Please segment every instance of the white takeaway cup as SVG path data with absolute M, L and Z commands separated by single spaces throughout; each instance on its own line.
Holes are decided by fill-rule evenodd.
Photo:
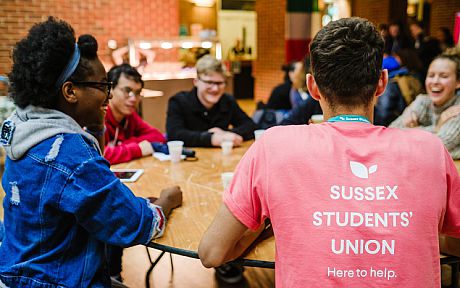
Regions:
M 324 121 L 324 117 L 323 114 L 315 114 L 311 116 L 311 119 L 312 123 L 319 124 L 317 123 L 322 123 Z
M 230 155 L 232 151 L 233 145 L 233 141 L 229 140 L 225 140 L 221 142 L 222 154 L 225 155 Z
M 177 163 L 181 161 L 182 150 L 183 148 L 184 142 L 182 141 L 170 141 L 168 142 L 167 142 L 169 153 L 171 160 L 172 163 Z
M 233 172 L 226 172 L 221 174 L 222 183 L 224 190 L 228 188 L 226 187 L 229 187 L 233 178 L 234 174 Z
M 262 135 L 265 131 L 265 129 L 258 129 L 260 130 L 255 130 L 254 132 L 255 140 L 258 140 Z

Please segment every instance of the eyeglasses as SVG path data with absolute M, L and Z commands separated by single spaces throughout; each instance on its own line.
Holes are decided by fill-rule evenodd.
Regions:
M 106 92 L 108 96 L 110 96 L 110 92 L 113 86 L 113 82 L 105 82 L 87 81 L 72 81 L 72 83 L 78 86 L 78 85 L 91 87 L 102 91 Z
M 129 87 L 119 87 L 119 89 L 123 92 L 125 96 L 130 97 L 140 98 L 141 96 L 141 90 L 133 90 Z
M 212 81 L 204 80 L 199 77 L 198 76 L 198 80 L 199 80 L 205 84 L 211 87 L 211 86 L 215 86 L 214 85 L 220 88 L 224 86 L 225 84 L 226 86 L 226 82 L 224 81 Z

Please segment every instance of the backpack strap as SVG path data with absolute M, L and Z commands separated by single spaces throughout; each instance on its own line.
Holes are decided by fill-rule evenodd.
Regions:
M 422 91 L 423 90 L 422 85 L 418 79 L 413 76 L 409 75 L 398 75 L 393 78 L 397 83 L 403 97 L 407 105 L 409 105 Z

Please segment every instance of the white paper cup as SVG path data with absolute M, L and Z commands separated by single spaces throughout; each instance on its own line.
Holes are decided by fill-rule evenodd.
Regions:
M 176 163 L 180 162 L 181 160 L 182 151 L 184 142 L 182 141 L 168 141 L 170 142 L 167 142 L 170 158 L 171 156 L 171 162 Z
M 230 155 L 232 151 L 233 145 L 233 141 L 231 141 L 225 140 L 221 142 L 222 154 L 225 155 Z
M 324 121 L 324 117 L 323 114 L 315 114 L 311 116 L 311 119 L 312 123 L 319 124 L 317 123 L 322 123 Z
M 230 186 L 234 173 L 232 172 L 226 172 L 221 174 L 222 183 L 224 190 L 228 187 Z
M 265 131 L 265 129 L 258 129 L 260 130 L 255 130 L 254 132 L 255 140 L 258 140 L 262 135 Z

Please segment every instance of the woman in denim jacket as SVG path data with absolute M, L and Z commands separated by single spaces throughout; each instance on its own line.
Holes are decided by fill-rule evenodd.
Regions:
M 159 198 L 154 204 L 145 199 L 135 197 L 131 191 L 119 181 L 109 169 L 109 164 L 101 155 L 105 113 L 108 104 L 111 85 L 107 81 L 106 74 L 97 54 L 97 42 L 91 35 L 81 35 L 76 45 L 73 29 L 66 23 L 51 17 L 46 21 L 33 26 L 26 37 L 17 44 L 13 52 L 13 65 L 10 77 L 12 83 L 11 94 L 17 109 L 9 119 L 4 122 L 1 129 L 0 140 L 7 153 L 6 166 L 2 181 L 6 194 L 3 205 L 4 213 L 5 236 L 0 247 L 0 287 L 111 287 L 106 261 L 106 243 L 122 246 L 144 244 L 163 234 L 167 214 L 182 201 L 181 190 L 177 187 L 163 190 Z

